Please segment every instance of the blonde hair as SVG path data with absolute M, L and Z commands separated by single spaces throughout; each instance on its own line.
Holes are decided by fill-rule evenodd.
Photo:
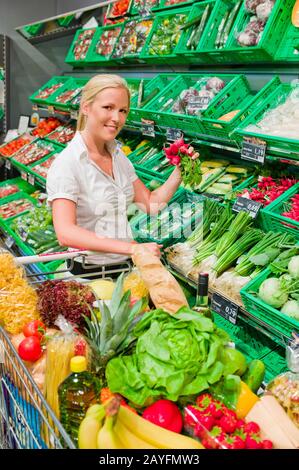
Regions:
M 86 123 L 87 117 L 83 114 L 82 109 L 82 104 L 85 103 L 92 104 L 96 97 L 98 93 L 108 88 L 123 88 L 127 91 L 128 95 L 129 102 L 130 104 L 130 92 L 126 81 L 121 77 L 117 75 L 109 74 L 101 74 L 95 76 L 89 80 L 83 88 L 82 92 L 80 108 L 79 114 L 77 122 L 77 130 L 80 131 L 84 130 Z

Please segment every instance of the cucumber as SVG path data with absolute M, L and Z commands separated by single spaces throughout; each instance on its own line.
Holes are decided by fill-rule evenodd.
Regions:
M 200 24 L 199 25 L 193 38 L 192 43 L 193 48 L 196 49 L 197 46 L 201 38 L 203 31 L 208 19 L 210 10 L 210 6 L 208 5 L 207 5 L 202 15 Z
M 256 393 L 260 387 L 264 379 L 265 375 L 265 366 L 263 362 L 260 360 L 256 359 L 251 361 L 248 365 L 247 371 L 245 373 L 242 377 L 242 379 L 254 393 Z

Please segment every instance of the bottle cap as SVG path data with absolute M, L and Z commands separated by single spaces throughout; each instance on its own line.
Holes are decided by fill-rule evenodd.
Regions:
M 86 357 L 84 356 L 76 356 L 72 358 L 70 362 L 70 366 L 71 372 L 82 372 L 86 370 L 87 368 L 87 364 Z

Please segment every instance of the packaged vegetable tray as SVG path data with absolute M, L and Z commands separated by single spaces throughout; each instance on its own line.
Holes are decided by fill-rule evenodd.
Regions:
M 27 132 L 15 138 L 8 142 L 4 143 L 0 146 L 0 156 L 9 158 L 14 156 L 17 152 L 29 143 L 34 141 L 36 137 Z
M 104 63 L 111 65 L 116 62 L 112 60 L 112 55 L 115 48 L 117 44 L 124 26 L 124 24 L 117 23 L 117 24 L 96 28 L 96 31 L 93 37 L 91 45 L 88 52 L 86 60 L 88 64 L 92 65 Z
M 181 39 L 183 30 L 181 28 L 186 24 L 190 9 L 190 7 L 183 8 L 179 8 L 175 11 L 170 11 L 167 13 L 163 12 L 155 14 L 155 20 L 144 46 L 140 55 L 140 59 L 145 61 L 146 63 L 161 64 L 178 63 L 178 64 L 182 63 L 182 56 L 178 57 L 176 53 Z
M 13 219 L 20 214 L 29 211 L 37 205 L 37 201 L 32 197 L 28 194 L 21 191 L 1 199 L 0 204 L 0 225 L 5 231 L 6 222 Z
M 50 99 L 53 100 L 60 92 L 61 88 L 71 80 L 71 78 L 64 76 L 54 76 L 45 84 L 38 90 L 29 97 L 29 100 L 35 103 L 46 106 L 46 105 L 50 104 Z
M 50 142 L 44 139 L 36 139 L 35 141 L 29 144 L 14 155 L 12 159 L 13 163 L 17 167 L 22 171 L 27 172 L 29 168 L 33 165 L 35 165 L 37 161 L 40 161 L 46 157 L 50 157 L 54 153 L 58 153 L 62 151 L 62 147 L 52 142 Z
M 20 177 L 19 177 L 11 179 L 7 180 L 6 180 L 0 183 L 0 198 L 1 200 L 13 194 L 17 193 L 21 191 L 30 194 L 34 192 L 35 188 Z
M 117 60 L 117 63 L 125 63 L 129 61 L 133 61 L 134 63 L 139 62 L 139 55 L 141 52 L 153 25 L 154 19 L 153 17 L 148 17 L 144 18 L 133 18 L 127 21 L 125 24 L 115 48 L 111 58 Z
M 59 89 L 59 91 L 48 100 L 48 103 L 58 109 L 66 110 L 70 110 L 70 105 L 76 96 L 80 94 L 82 89 L 89 80 L 89 78 L 70 78 L 64 85 L 64 86 Z
M 275 154 L 299 160 L 299 152 L 298 148 L 299 142 L 299 124 L 297 114 L 299 103 L 299 88 L 296 84 L 281 83 L 278 77 L 275 78 L 277 85 L 273 91 L 271 88 L 266 88 L 264 94 L 264 99 L 257 108 L 253 110 L 250 114 L 235 131 L 233 137 L 241 147 L 244 136 L 245 137 L 257 138 L 267 143 L 267 149 L 271 154 Z
M 96 31 L 96 28 L 92 28 L 86 29 L 82 28 L 77 31 L 74 38 L 66 57 L 65 62 L 76 67 L 81 66 L 85 66 L 86 64 L 88 52 L 90 48 L 92 43 L 93 37 Z

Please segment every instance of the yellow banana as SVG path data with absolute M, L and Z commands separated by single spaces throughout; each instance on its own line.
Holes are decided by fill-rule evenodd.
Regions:
M 141 439 L 132 432 L 117 418 L 116 421 L 114 428 L 115 432 L 120 438 L 124 445 L 126 449 L 154 449 L 155 447 L 147 442 Z
M 113 423 L 114 425 L 114 418 L 111 416 L 107 416 L 105 420 L 104 425 L 99 431 L 97 437 L 97 448 L 100 449 L 123 449 L 125 448 L 124 444 L 120 441 L 120 439 L 114 432 Z
M 129 430 L 142 440 L 146 441 L 150 444 L 157 448 L 176 449 L 204 449 L 204 447 L 197 441 L 189 437 L 167 430 L 152 423 L 144 419 L 121 405 L 118 414 L 118 418 L 122 424 L 126 426 Z
M 100 430 L 102 426 L 103 419 L 99 419 L 94 416 L 86 416 L 81 423 L 79 428 L 78 435 L 78 445 L 79 449 L 97 449 L 97 437 Z
M 105 416 L 105 406 L 104 408 L 103 404 L 95 404 L 91 406 L 90 406 L 87 411 L 85 417 L 90 416 L 95 416 L 99 418 L 99 419 L 103 419 Z

